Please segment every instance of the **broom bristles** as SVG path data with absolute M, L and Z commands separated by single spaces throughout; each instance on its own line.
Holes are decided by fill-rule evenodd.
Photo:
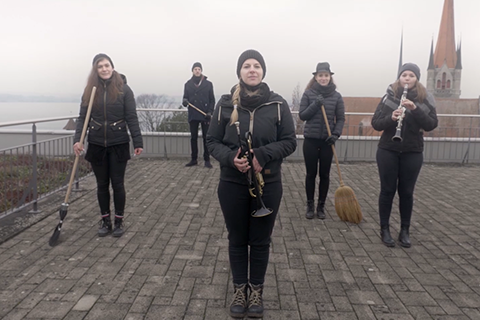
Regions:
M 363 217 L 360 206 L 354 192 L 350 187 L 346 186 L 341 186 L 336 190 L 335 195 L 335 209 L 339 217 L 342 221 L 346 221 L 351 222 L 356 224 L 360 223 Z

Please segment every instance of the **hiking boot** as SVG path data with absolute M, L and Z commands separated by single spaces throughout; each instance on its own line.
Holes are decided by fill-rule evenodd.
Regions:
M 213 168 L 212 163 L 211 165 L 210 161 L 205 161 L 204 166 L 207 168 Z
M 99 223 L 100 227 L 97 233 L 99 237 L 104 237 L 108 235 L 112 230 L 112 226 L 110 216 L 110 214 L 106 215 L 103 215 L 102 218 Z
M 305 217 L 308 219 L 313 219 L 314 215 L 314 201 L 312 200 L 308 200 L 307 203 L 307 207 Z
M 410 248 L 411 246 L 411 244 L 409 236 L 409 226 L 401 226 L 401 228 L 398 239 L 400 246 L 404 247 L 405 248 Z
M 230 305 L 230 316 L 234 318 L 244 318 L 247 312 L 247 285 L 246 283 L 244 284 L 234 284 L 234 292 L 233 299 Z
M 184 166 L 189 167 L 194 166 L 198 164 L 197 160 L 193 160 L 192 158 L 192 160 Z
M 324 210 L 325 202 L 323 201 L 319 201 L 317 205 L 317 211 L 316 209 L 317 217 L 318 219 L 322 219 L 322 220 L 326 218 L 326 216 Z
M 114 237 L 120 237 L 124 234 L 123 225 L 123 216 L 120 216 L 116 215 L 115 218 L 114 225 L 114 229 L 112 235 Z
M 381 229 L 381 234 L 382 242 L 388 247 L 395 247 L 395 242 L 391 236 L 388 224 L 387 226 L 382 226 Z
M 263 316 L 264 311 L 263 302 L 263 284 L 256 285 L 250 284 L 250 292 L 248 304 L 248 309 L 247 313 L 248 317 L 255 318 L 262 318 Z

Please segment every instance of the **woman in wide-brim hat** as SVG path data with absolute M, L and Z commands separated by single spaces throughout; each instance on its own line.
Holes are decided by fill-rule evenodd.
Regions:
M 345 120 L 345 111 L 343 99 L 340 93 L 336 90 L 336 86 L 332 77 L 334 74 L 330 69 L 330 64 L 327 62 L 320 62 L 313 73 L 313 77 L 309 82 L 301 99 L 299 114 L 300 119 L 305 121 L 304 130 L 304 137 L 303 152 L 306 169 L 306 176 L 305 183 L 307 203 L 306 218 L 312 220 L 315 216 L 315 206 L 314 201 L 317 173 L 319 177 L 318 200 L 316 210 L 316 215 L 318 219 L 326 219 L 325 209 L 325 205 L 329 187 L 329 179 L 333 153 L 331 145 L 335 143 L 341 135 Z M 322 104 L 324 106 L 331 130 L 332 135 L 329 137 L 321 108 Z

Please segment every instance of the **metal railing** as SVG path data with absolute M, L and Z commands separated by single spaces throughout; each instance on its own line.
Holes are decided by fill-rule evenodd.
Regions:
M 74 158 L 72 149 L 73 139 L 73 132 L 64 130 L 61 137 L 45 139 L 46 134 L 42 133 L 42 140 L 38 141 L 37 123 L 73 119 L 77 116 L 69 116 L 0 123 L 0 129 L 19 125 L 32 124 L 32 129 L 28 132 L 0 132 L 0 137 L 5 134 L 16 135 L 29 140 L 18 145 L 0 149 L 0 218 L 30 205 L 33 206 L 31 212 L 38 212 L 38 201 L 64 188 L 68 182 Z M 425 134 L 425 162 L 480 163 L 480 115 L 453 115 L 439 114 L 439 128 Z M 143 130 L 144 142 L 144 156 L 159 157 L 190 157 L 190 133 L 184 115 L 187 109 L 137 109 L 139 113 L 145 112 L 162 112 L 156 131 Z M 335 144 L 340 161 L 374 161 L 378 140 L 381 134 L 370 127 L 372 113 L 346 113 L 346 120 L 342 136 Z M 303 123 L 298 117 L 298 112 L 292 111 L 297 134 L 298 148 L 288 159 L 303 160 Z M 81 157 L 75 187 L 79 188 L 79 180 L 91 173 L 91 166 Z M 199 140 L 199 152 L 202 152 L 203 143 Z M 184 117 L 175 117 L 178 113 Z

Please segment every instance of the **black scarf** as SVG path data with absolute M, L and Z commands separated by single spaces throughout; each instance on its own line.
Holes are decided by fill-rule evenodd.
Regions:
M 318 93 L 324 95 L 322 96 L 327 97 L 334 93 L 336 89 L 336 85 L 332 82 L 325 86 L 321 86 L 317 81 L 315 81 L 312 86 L 311 88 Z
M 193 75 L 191 79 L 194 84 L 198 87 L 203 79 L 203 75 L 198 76 L 198 77 L 194 75 Z
M 270 89 L 266 83 L 262 82 L 256 86 L 250 86 L 246 84 L 242 81 L 240 81 L 241 90 L 240 93 L 240 102 L 241 106 L 251 111 L 263 104 L 267 102 L 270 98 Z M 231 91 L 233 96 L 236 86 L 234 86 Z
M 408 99 L 414 102 L 416 106 L 423 110 L 425 113 L 429 113 L 431 109 L 435 108 L 435 103 L 431 99 L 428 94 L 426 98 L 422 103 L 417 100 L 418 93 L 416 87 L 413 88 L 408 90 L 407 95 L 407 99 Z M 389 107 L 393 110 L 397 109 L 400 103 L 400 99 L 403 93 L 404 88 L 400 87 L 397 90 L 396 95 L 393 89 L 393 85 L 390 85 L 387 89 L 387 94 L 383 100 L 384 104 Z M 405 112 L 410 113 L 411 111 L 407 109 Z

